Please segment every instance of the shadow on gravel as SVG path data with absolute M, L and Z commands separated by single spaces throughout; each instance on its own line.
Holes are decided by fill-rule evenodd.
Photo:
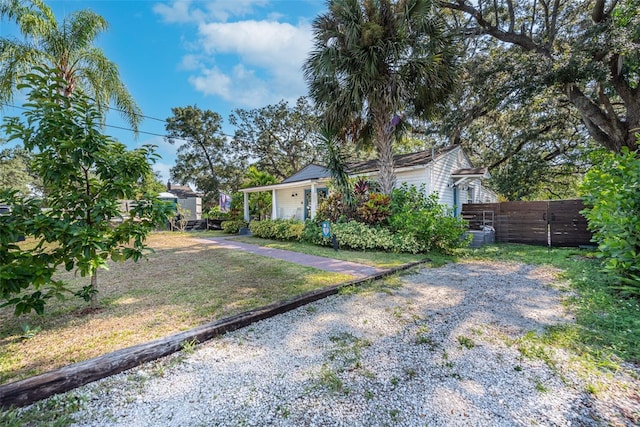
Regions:
M 551 287 L 553 272 L 520 264 L 475 262 L 448 265 L 437 269 L 424 269 L 415 274 L 402 277 L 405 286 L 389 294 L 365 292 L 352 296 L 335 296 L 255 324 L 205 345 L 164 377 L 155 379 L 141 391 L 113 391 L 119 386 L 109 385 L 112 394 L 102 398 L 100 405 L 122 424 L 132 421 L 154 423 L 169 418 L 173 426 L 205 420 L 207 424 L 350 425 L 597 425 L 590 399 L 572 379 L 566 378 L 546 360 L 545 350 L 519 341 L 528 331 L 541 331 L 548 326 L 571 321 L 561 304 L 561 292 Z M 130 392 L 139 418 L 113 408 L 124 399 L 123 395 Z M 149 372 L 135 371 L 127 378 L 148 378 Z

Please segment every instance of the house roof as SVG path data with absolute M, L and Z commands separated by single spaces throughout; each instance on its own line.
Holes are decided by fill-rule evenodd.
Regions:
M 452 176 L 483 176 L 487 173 L 487 169 L 486 167 L 483 167 L 479 168 L 473 168 L 459 169 L 455 170 L 452 172 Z
M 314 164 L 310 164 L 278 184 L 247 188 L 239 190 L 245 193 L 280 189 L 298 186 L 302 184 L 311 184 L 319 180 L 328 180 L 331 176 L 330 170 L 320 165 Z M 427 165 L 435 159 L 454 150 L 459 148 L 459 146 L 450 146 L 433 151 L 429 150 L 399 155 L 394 156 L 394 167 L 398 169 Z M 356 175 L 371 172 L 375 172 L 379 170 L 377 159 L 352 163 L 347 165 L 348 175 Z M 488 173 L 486 168 L 471 168 L 467 169 L 459 169 L 453 172 L 452 176 L 463 180 L 467 180 L 476 177 L 488 177 Z
M 167 184 L 167 191 L 171 193 L 176 197 L 180 199 L 184 199 L 196 197 L 202 197 L 202 194 L 199 193 L 192 190 L 190 186 L 186 185 L 181 185 L 171 184 L 169 181 Z
M 330 171 L 326 168 L 320 165 L 314 164 L 310 164 L 305 167 L 291 176 L 287 178 L 281 182 L 283 184 L 309 180 L 313 179 L 328 178 L 332 177 Z
M 396 155 L 394 157 L 394 165 L 396 169 L 415 166 L 425 165 L 433 161 L 432 150 L 425 150 L 425 151 Z M 348 172 L 351 174 L 357 174 L 377 171 L 379 170 L 378 161 L 377 159 L 348 164 Z M 434 152 L 435 158 L 454 149 L 458 146 L 453 146 L 439 149 Z

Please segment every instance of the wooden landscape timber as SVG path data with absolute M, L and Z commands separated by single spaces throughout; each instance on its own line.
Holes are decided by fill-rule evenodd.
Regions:
M 341 288 L 365 283 L 373 280 L 377 280 L 400 271 L 406 270 L 429 261 L 425 259 L 381 272 L 375 275 L 342 283 L 306 293 L 293 299 L 275 303 L 212 322 L 171 336 L 123 349 L 26 379 L 0 386 L 0 408 L 23 407 L 56 394 L 63 393 L 81 386 L 124 371 L 179 351 L 183 348 L 184 343 L 191 342 L 203 343 L 213 338 L 249 325 L 255 322 L 281 314 L 337 293 Z

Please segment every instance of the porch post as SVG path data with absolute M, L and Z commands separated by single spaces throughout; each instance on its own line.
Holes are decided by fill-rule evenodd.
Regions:
M 250 218 L 249 211 L 248 194 L 249 193 L 245 191 L 243 194 L 244 196 L 244 220 L 247 222 L 249 222 Z
M 310 219 L 314 219 L 316 213 L 317 207 L 317 195 L 316 186 L 315 182 L 311 182 L 311 200 L 310 215 Z
M 273 220 L 277 219 L 277 197 L 277 193 L 276 189 L 273 189 L 272 192 L 272 218 Z

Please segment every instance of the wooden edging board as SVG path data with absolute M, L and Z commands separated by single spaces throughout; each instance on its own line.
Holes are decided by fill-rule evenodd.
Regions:
M 374 280 L 411 268 L 429 261 L 425 259 L 381 272 L 377 274 L 331 286 L 303 294 L 293 299 L 282 301 L 241 313 L 163 338 L 126 348 L 22 380 L 0 386 L 0 408 L 5 409 L 25 406 L 59 393 L 63 393 L 89 383 L 124 371 L 145 363 L 171 354 L 181 350 L 184 343 L 194 341 L 202 343 L 213 338 L 249 325 L 253 323 L 294 309 L 337 293 L 343 287 L 357 285 Z

